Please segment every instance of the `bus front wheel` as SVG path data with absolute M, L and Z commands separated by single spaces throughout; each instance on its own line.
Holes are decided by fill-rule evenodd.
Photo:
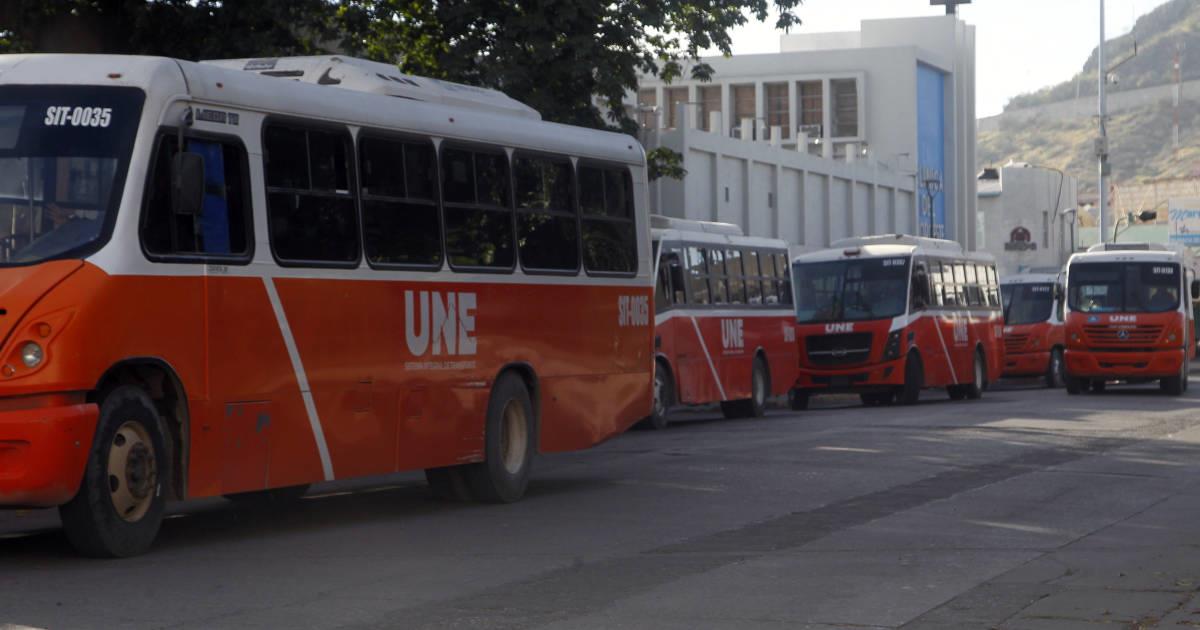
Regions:
M 899 400 L 901 404 L 907 405 L 911 405 L 915 404 L 919 401 L 920 393 L 924 386 L 924 378 L 923 365 L 919 355 L 914 352 L 908 355 L 905 367 L 905 376 L 904 383 L 900 391 Z
M 1181 396 L 1188 388 L 1188 380 L 1189 366 L 1186 357 L 1181 366 L 1180 373 L 1172 377 L 1165 378 L 1160 380 L 1160 388 L 1167 394 L 1171 396 Z
M 1070 373 L 1065 373 L 1063 379 L 1066 392 L 1070 395 L 1080 395 L 1085 389 L 1087 384 L 1085 380 L 1071 375 Z
M 514 372 L 506 372 L 496 380 L 488 405 L 485 438 L 485 461 L 465 467 L 465 476 L 475 500 L 491 503 L 510 503 L 519 500 L 527 489 L 532 462 L 536 448 L 536 423 L 530 396 L 523 380 Z
M 166 501 L 164 489 L 169 488 L 169 466 L 163 425 L 153 402 L 139 387 L 121 386 L 110 392 L 102 402 L 96 430 L 81 486 L 73 499 L 58 509 L 68 541 L 82 554 L 94 557 L 126 557 L 138 555 L 149 549 L 159 530 L 163 519 Z

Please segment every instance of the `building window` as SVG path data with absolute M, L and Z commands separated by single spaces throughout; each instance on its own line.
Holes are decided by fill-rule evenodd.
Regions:
M 719 113 L 723 112 L 721 98 L 721 86 L 705 86 L 699 88 L 700 112 L 700 128 L 706 131 L 713 132 L 719 130 L 710 126 L 711 113 Z
M 781 139 L 786 139 L 790 137 L 789 127 L 790 123 L 788 88 L 787 83 L 772 83 L 764 85 L 766 104 L 766 118 L 768 129 L 777 126 L 781 127 Z
M 823 83 L 819 81 L 802 81 L 797 84 L 797 88 L 799 104 L 799 122 L 800 128 L 814 138 L 823 137 L 823 126 L 824 122 Z
M 835 79 L 830 81 L 830 89 L 832 98 L 833 128 L 833 138 L 853 138 L 859 136 L 858 121 L 858 115 L 859 109 L 857 83 L 857 79 Z
M 649 89 L 642 89 L 638 91 L 637 104 L 637 119 L 640 126 L 644 128 L 657 128 L 655 107 L 657 106 L 657 94 L 655 89 L 651 88 Z
M 680 127 L 684 120 L 680 118 L 680 105 L 687 102 L 688 91 L 686 87 L 680 87 L 678 88 L 668 88 L 664 90 L 664 98 L 666 102 L 667 110 L 666 114 L 667 128 L 672 129 L 676 129 Z
M 755 86 L 751 85 L 732 86 L 733 106 L 733 118 L 731 122 L 731 128 L 736 138 L 739 132 L 743 118 L 753 121 L 757 118 L 756 109 Z

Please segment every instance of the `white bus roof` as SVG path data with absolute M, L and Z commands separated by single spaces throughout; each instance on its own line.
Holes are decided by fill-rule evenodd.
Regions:
M 732 223 L 703 221 L 675 218 L 662 215 L 650 215 L 650 224 L 653 229 L 702 232 L 716 234 L 723 234 L 740 236 L 744 234 L 740 226 Z
M 1105 246 L 1097 245 L 1092 247 L 1086 252 L 1073 254 L 1069 260 L 1068 265 L 1091 262 L 1186 262 L 1186 257 L 1182 253 L 1157 244 L 1152 247 L 1125 247 L 1113 248 L 1110 243 Z
M 440 138 L 469 140 L 503 146 L 561 153 L 584 158 L 638 165 L 645 163 L 643 147 L 629 135 L 546 122 L 522 112 L 528 108 L 498 93 L 420 79 L 408 94 L 398 83 L 393 96 L 378 90 L 342 89 L 321 80 L 324 70 L 313 78 L 305 68 L 305 81 L 264 75 L 259 71 L 229 68 L 237 61 L 200 63 L 157 57 L 113 55 L 0 55 L 0 84 L 55 85 L 105 85 L 138 87 L 148 93 L 148 103 L 182 97 L 200 104 L 369 127 L 411 132 Z M 329 78 L 366 82 L 363 72 L 373 63 L 341 57 Z M 323 58 L 307 58 L 296 61 L 297 66 L 318 68 Z M 275 67 L 284 69 L 292 62 L 279 59 Z M 421 100 L 409 95 L 418 91 L 429 98 Z M 175 124 L 175 120 L 159 120 L 158 124 Z
M 965 252 L 959 243 L 947 240 L 899 234 L 857 237 L 836 240 L 827 248 L 797 257 L 795 262 L 805 263 L 855 259 L 919 255 L 937 256 L 944 255 L 984 263 L 993 263 L 994 259 L 991 255 L 983 252 Z

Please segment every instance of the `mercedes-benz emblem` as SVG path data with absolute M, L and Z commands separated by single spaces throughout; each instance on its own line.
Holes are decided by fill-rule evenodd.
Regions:
M 1117 338 L 1121 340 L 1127 340 L 1129 336 L 1128 330 L 1122 329 L 1117 332 Z

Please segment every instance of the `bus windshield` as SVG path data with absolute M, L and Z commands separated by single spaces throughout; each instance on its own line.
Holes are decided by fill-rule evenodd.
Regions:
M 116 209 L 144 99 L 141 90 L 124 87 L 42 86 L 7 86 L 0 93 L 0 266 L 33 264 L 44 260 L 84 256 L 97 248 Z
M 1071 266 L 1068 279 L 1070 308 L 1075 311 L 1095 313 L 1119 312 L 1124 313 L 1157 313 L 1175 310 L 1179 306 L 1181 281 L 1179 264 L 1174 263 L 1080 263 Z
M 1054 296 L 1053 285 L 1048 283 L 1039 283 L 1035 284 L 1017 284 L 1005 285 L 1001 287 L 1004 310 L 1005 324 L 1010 325 L 1019 325 L 1046 322 L 1051 318 L 1054 306 Z
M 860 321 L 891 318 L 904 314 L 907 309 L 909 278 L 909 258 L 898 257 L 811 263 L 799 263 L 794 266 L 794 279 L 797 322 L 802 323 Z

